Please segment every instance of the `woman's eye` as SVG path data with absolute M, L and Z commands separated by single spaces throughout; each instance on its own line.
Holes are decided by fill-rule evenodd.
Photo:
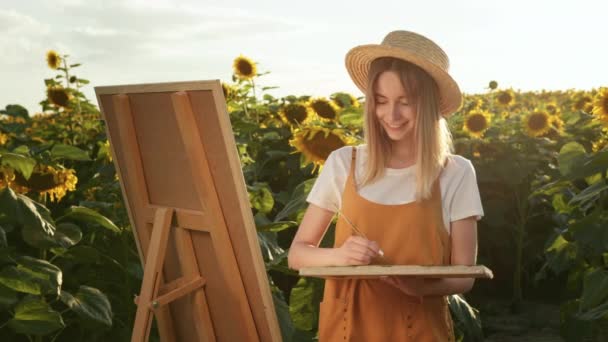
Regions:
M 406 102 L 401 102 L 402 105 L 408 106 L 409 104 Z

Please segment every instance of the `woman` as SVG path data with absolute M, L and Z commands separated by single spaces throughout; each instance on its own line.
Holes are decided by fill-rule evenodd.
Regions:
M 451 137 L 445 119 L 460 107 L 462 98 L 458 85 L 448 73 L 449 59 L 442 49 L 426 37 L 407 31 L 395 31 L 388 34 L 382 43 L 358 46 L 350 50 L 346 56 L 346 67 L 353 81 L 366 95 L 364 130 L 365 144 L 354 147 L 348 146 L 332 151 L 306 200 L 310 203 L 292 243 L 288 258 L 289 266 L 294 269 L 317 266 L 367 265 L 374 263 L 408 265 L 475 265 L 477 252 L 477 222 L 483 214 L 474 168 L 469 160 L 450 153 L 452 149 Z M 453 341 L 454 335 L 446 295 L 468 292 L 474 284 L 474 278 L 452 278 L 430 279 L 400 276 L 375 279 L 327 279 L 319 319 L 319 341 Z M 319 244 L 333 216 L 339 209 L 341 214 L 336 224 L 334 248 L 318 248 Z M 362 234 L 354 233 L 348 221 L 352 222 Z

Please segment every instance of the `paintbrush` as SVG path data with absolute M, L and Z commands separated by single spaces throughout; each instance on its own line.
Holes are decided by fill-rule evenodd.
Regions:
M 336 208 L 338 214 L 342 216 L 347 223 L 351 226 L 352 230 L 364 238 L 369 240 L 366 235 L 357 228 L 340 210 Z M 379 250 L 378 254 L 382 257 L 384 257 L 384 253 L 381 248 Z

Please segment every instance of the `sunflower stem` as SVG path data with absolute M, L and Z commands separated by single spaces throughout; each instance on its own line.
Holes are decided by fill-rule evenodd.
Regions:
M 251 82 L 253 94 L 254 99 L 257 103 L 257 98 L 255 88 L 255 84 L 253 79 L 251 79 Z M 255 112 L 256 122 L 256 124 L 259 124 L 259 117 L 257 109 Z

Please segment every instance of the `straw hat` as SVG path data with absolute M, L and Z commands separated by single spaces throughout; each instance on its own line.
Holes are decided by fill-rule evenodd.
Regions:
M 356 85 L 362 92 L 366 93 L 369 67 L 372 61 L 381 57 L 393 57 L 413 63 L 427 72 L 436 81 L 440 95 L 440 113 L 446 118 L 460 108 L 462 100 L 462 95 L 458 85 L 448 73 L 449 65 L 448 55 L 435 43 L 422 35 L 407 31 L 393 31 L 388 34 L 380 44 L 372 44 L 356 46 L 347 53 L 345 63 L 349 74 Z

